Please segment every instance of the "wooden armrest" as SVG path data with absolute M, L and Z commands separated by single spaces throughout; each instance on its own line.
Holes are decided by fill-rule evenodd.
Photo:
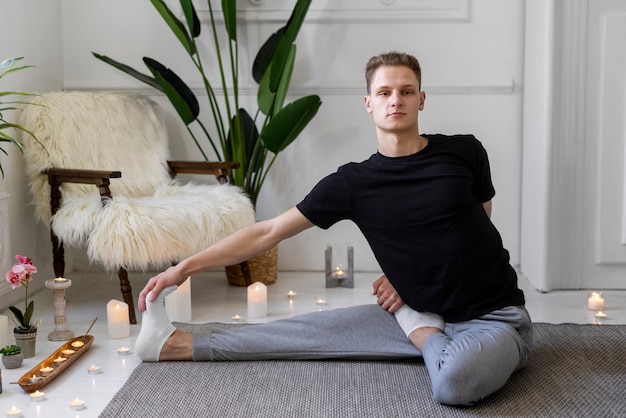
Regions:
M 106 204 L 107 200 L 112 198 L 109 186 L 111 178 L 121 178 L 121 171 L 91 170 L 55 168 L 49 168 L 43 172 L 48 175 L 48 181 L 51 187 L 51 212 L 53 216 L 60 207 L 62 197 L 60 187 L 62 183 L 73 183 L 94 184 L 99 190 L 100 197 L 103 204 Z
M 220 162 L 198 161 L 168 161 L 168 165 L 173 178 L 178 174 L 207 174 L 216 176 L 220 183 L 226 183 L 228 180 L 229 171 L 240 167 L 240 163 L 236 162 Z
M 50 168 L 44 171 L 48 176 L 50 184 L 58 184 L 66 182 L 77 183 L 82 183 L 100 185 L 105 183 L 109 183 L 108 179 L 113 178 L 121 178 L 121 171 L 94 170 L 76 169 Z

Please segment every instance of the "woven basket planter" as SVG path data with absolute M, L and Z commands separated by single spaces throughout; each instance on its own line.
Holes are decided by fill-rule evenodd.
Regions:
M 266 285 L 274 283 L 277 279 L 278 267 L 278 247 L 276 246 L 267 251 L 249 259 L 248 261 L 252 276 L 252 282 L 260 282 Z M 231 285 L 240 286 L 247 286 L 240 265 L 234 265 L 232 266 L 226 266 L 225 268 L 228 281 Z

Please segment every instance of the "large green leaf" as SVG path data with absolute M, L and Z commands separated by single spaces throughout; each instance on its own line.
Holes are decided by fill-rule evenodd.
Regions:
M 98 59 L 116 68 L 142 82 L 147 84 L 156 89 L 160 91 L 164 91 L 159 84 L 154 78 L 142 73 L 127 65 L 119 62 L 108 57 L 94 52 L 91 53 Z
M 252 161 L 252 155 L 255 147 L 259 139 L 259 133 L 254 120 L 244 108 L 240 108 L 238 113 L 241 130 L 243 137 L 243 143 L 245 150 L 245 167 L 249 167 L 256 172 L 261 161 L 261 155 L 258 151 L 254 162 Z M 233 132 L 231 131 L 228 135 L 227 146 L 232 150 L 234 145 L 232 136 Z M 235 115 L 232 120 L 233 126 L 237 118 Z M 264 147 L 261 143 L 260 147 Z M 240 146 L 242 144 L 236 144 Z
M 195 9 L 193 5 L 192 0 L 180 0 L 180 3 L 183 10 L 188 27 L 192 37 L 196 38 L 200 35 L 201 31 L 201 25 Z
M 271 115 L 273 117 L 283 106 L 289 87 L 295 63 L 296 51 L 296 45 L 293 44 L 282 71 L 280 81 L 275 92 L 270 87 L 270 74 L 272 70 L 265 72 L 258 89 L 257 98 L 257 104 L 260 110 L 266 115 Z M 274 64 L 270 64 L 271 68 Z
M 231 41 L 237 41 L 237 15 L 236 0 L 222 0 L 221 4 L 226 30 Z M 209 2 L 212 0 L 208 0 Z
M 277 64 L 272 66 L 272 74 L 270 82 L 270 89 L 275 92 L 280 81 L 282 70 L 288 57 L 291 46 L 295 41 L 307 13 L 312 0 L 298 0 L 294 8 L 287 24 L 285 32 L 278 45 L 272 61 Z
M 263 129 L 261 133 L 262 140 L 267 149 L 277 154 L 294 141 L 315 115 L 322 103 L 318 95 L 309 95 L 301 98 L 285 106 Z
M 155 8 L 186 50 L 189 55 L 193 55 L 197 52 L 194 44 L 184 25 L 167 6 L 163 0 L 151 0 L 151 2 Z
M 156 60 L 150 58 L 144 57 L 143 61 L 150 70 L 173 106 L 185 124 L 188 125 L 197 119 L 200 110 L 197 99 L 189 87 L 184 83 L 182 79 L 171 70 L 167 68 Z
M 255 81 L 260 84 L 263 76 L 273 57 L 280 40 L 285 33 L 286 27 L 284 26 L 270 36 L 261 47 L 257 54 L 253 63 L 252 74 Z

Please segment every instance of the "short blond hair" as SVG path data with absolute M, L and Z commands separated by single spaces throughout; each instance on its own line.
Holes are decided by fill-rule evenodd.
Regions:
M 421 86 L 421 68 L 418 60 L 413 55 L 395 51 L 390 51 L 370 58 L 367 63 L 365 69 L 365 74 L 367 90 L 367 93 L 370 94 L 370 89 L 372 80 L 377 69 L 381 66 L 405 66 L 411 69 L 416 76 L 418 82 L 418 86 Z

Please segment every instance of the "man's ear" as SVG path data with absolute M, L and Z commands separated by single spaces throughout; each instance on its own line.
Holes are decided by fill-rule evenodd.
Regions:
M 419 110 L 421 111 L 423 110 L 425 105 L 426 95 L 424 91 L 420 91 L 420 101 Z
M 367 96 L 364 96 L 364 104 L 367 111 L 367 112 L 371 114 L 372 113 L 371 104 L 371 100 L 369 95 L 365 95 Z

